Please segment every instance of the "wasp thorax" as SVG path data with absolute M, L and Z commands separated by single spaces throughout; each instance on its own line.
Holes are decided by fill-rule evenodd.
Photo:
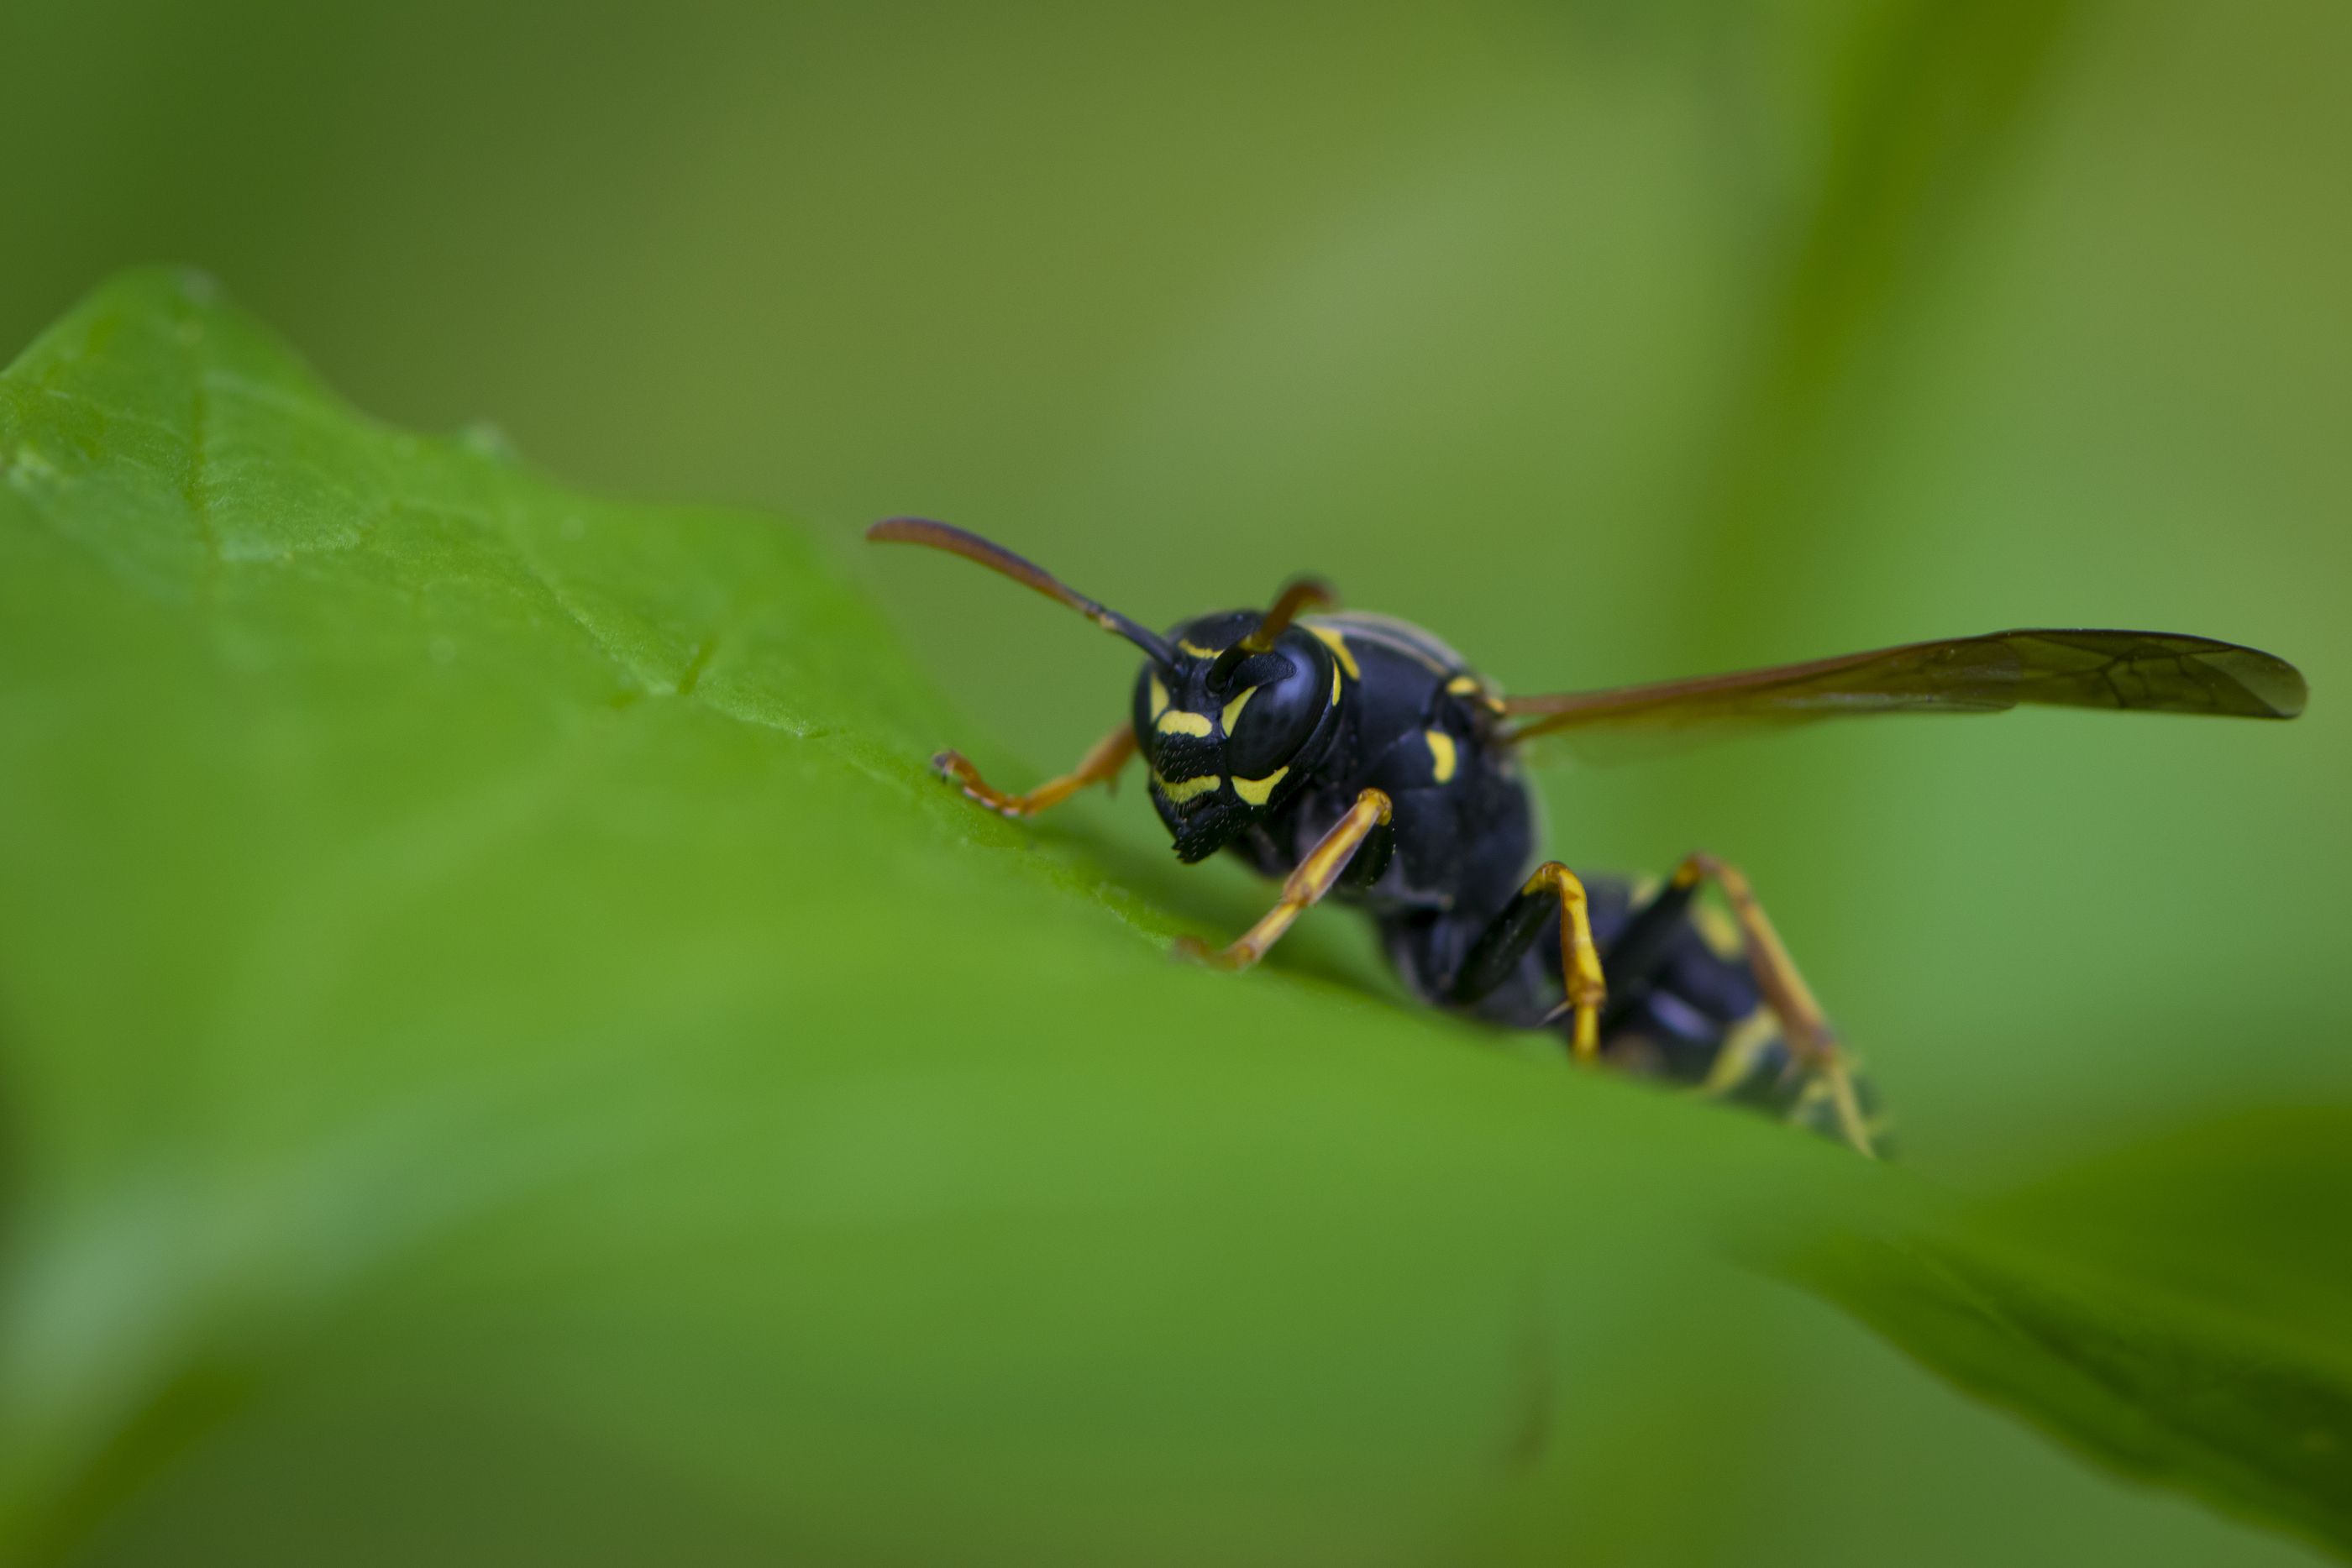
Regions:
M 1203 859 L 1293 793 L 1333 733 L 1342 685 L 1339 668 L 1328 648 L 1307 627 L 1292 626 L 1265 652 L 1233 651 L 1259 622 L 1254 613 L 1237 612 L 1188 622 L 1171 634 L 1178 656 L 1170 665 L 1147 664 L 1138 680 L 1133 726 L 1150 771 L 1150 794 L 1182 860 Z

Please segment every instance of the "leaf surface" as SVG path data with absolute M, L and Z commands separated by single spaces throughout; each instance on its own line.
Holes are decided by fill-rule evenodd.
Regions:
M 1232 979 L 1167 962 L 1177 919 L 1125 892 L 1076 843 L 972 813 L 922 763 L 957 727 L 865 598 L 804 532 L 777 519 L 584 498 L 537 476 L 488 435 L 429 440 L 368 423 L 197 279 L 142 272 L 105 287 L 0 375 L 0 1535 L 31 1560 L 512 1561 L 514 1553 L 862 1561 L 1397 1561 L 1550 1552 L 1576 1521 L 1523 1505 L 1669 1456 L 1622 1441 L 1627 1347 L 1717 1333 L 1769 1270 L 1819 1288 L 1925 1359 L 2113 1464 L 2343 1549 L 2352 1539 L 2342 1348 L 2300 1287 L 2229 1314 L 2161 1270 L 2051 1265 L 2063 1203 L 1963 1212 L 1907 1177 L 1763 1124 L 1568 1071 L 1548 1052 L 1279 969 Z

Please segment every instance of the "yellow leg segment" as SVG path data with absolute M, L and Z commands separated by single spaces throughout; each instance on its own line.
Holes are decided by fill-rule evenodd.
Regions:
M 1859 1153 L 1876 1157 L 1843 1052 L 1824 1014 L 1740 870 L 1710 855 L 1700 853 L 1689 856 L 1675 871 L 1674 883 L 1684 888 L 1709 880 L 1721 890 L 1741 931 L 1750 968 L 1794 1058 L 1828 1085 L 1842 1134 Z
M 1090 784 L 1112 784 L 1138 749 L 1131 726 L 1122 724 L 1090 748 L 1073 771 L 1054 779 L 1024 794 L 1007 794 L 987 784 L 973 765 L 954 750 L 940 751 L 932 760 L 934 770 L 958 783 L 965 796 L 992 811 L 1014 819 L 1032 817 L 1059 804 Z
M 1225 970 L 1237 970 L 1257 963 L 1303 912 L 1327 895 L 1366 838 L 1391 820 L 1391 799 L 1378 789 L 1365 789 L 1347 814 L 1328 831 L 1286 878 L 1279 900 L 1269 913 L 1228 946 L 1215 950 L 1190 936 L 1178 938 L 1175 955 Z
M 1588 900 L 1582 884 L 1563 863 L 1554 861 L 1539 866 L 1521 890 L 1525 895 L 1549 891 L 1558 897 L 1561 907 L 1560 938 L 1567 998 L 1563 1009 L 1573 1010 L 1572 1054 L 1577 1061 L 1589 1063 L 1599 1061 L 1599 1018 L 1606 998 L 1605 984 L 1590 924 Z

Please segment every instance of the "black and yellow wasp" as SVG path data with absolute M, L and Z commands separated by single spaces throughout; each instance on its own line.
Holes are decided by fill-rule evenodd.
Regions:
M 1878 1128 L 1869 1093 L 1742 874 L 1711 855 L 1693 854 L 1654 888 L 1574 873 L 1559 861 L 1535 862 L 1535 808 L 1518 763 L 1528 741 L 1571 733 L 1790 724 L 1857 714 L 1993 712 L 2030 705 L 2289 719 L 2304 707 L 2305 685 L 2296 669 L 2266 653 L 2193 635 L 2105 630 L 2031 630 L 1907 645 L 1778 667 L 1593 693 L 1507 697 L 1434 636 L 1400 621 L 1360 612 L 1305 613 L 1332 604 L 1329 590 L 1310 578 L 1289 583 L 1269 610 L 1205 614 L 1160 635 L 1076 592 L 1033 563 L 961 528 L 900 517 L 872 526 L 869 539 L 919 544 L 963 556 L 1069 606 L 1146 653 L 1129 715 L 1066 774 L 1022 795 L 997 790 L 953 750 L 933 760 L 973 801 L 1009 817 L 1029 817 L 1118 774 L 1141 750 L 1154 805 L 1186 863 L 1228 849 L 1283 886 L 1273 910 L 1227 947 L 1181 949 L 1217 967 L 1242 968 L 1259 960 L 1304 910 L 1330 894 L 1368 910 L 1389 958 L 1412 993 L 1430 1003 L 1512 1029 L 1565 1026 L 1571 1053 L 1753 1103 L 1874 1153 Z M 1710 881 L 1723 893 L 1735 925 L 1726 930 L 1692 899 Z

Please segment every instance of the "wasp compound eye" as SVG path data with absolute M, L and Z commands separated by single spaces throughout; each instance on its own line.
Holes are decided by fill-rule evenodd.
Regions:
M 1330 656 L 1308 638 L 1286 638 L 1278 651 L 1251 658 L 1237 668 L 1231 694 L 1222 710 L 1228 768 L 1236 778 L 1263 779 L 1294 763 L 1333 707 Z

